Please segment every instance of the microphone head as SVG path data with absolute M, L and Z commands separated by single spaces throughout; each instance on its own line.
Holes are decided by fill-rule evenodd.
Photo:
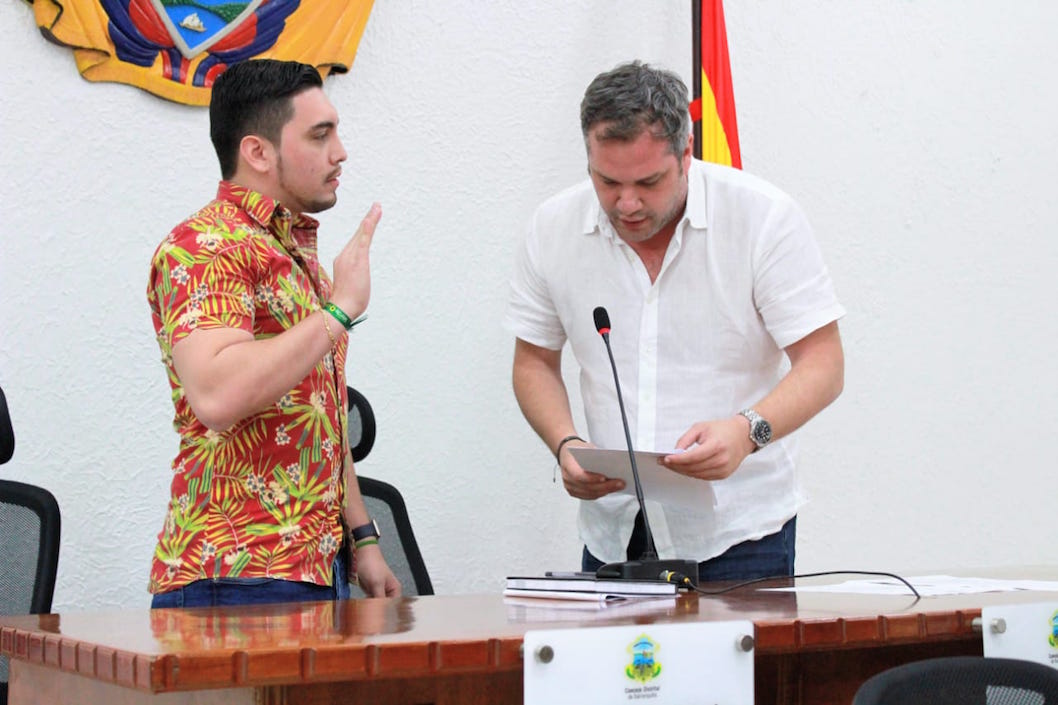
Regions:
M 599 306 L 594 309 L 593 313 L 595 326 L 600 334 L 607 334 L 610 329 L 610 322 L 608 314 L 604 307 Z

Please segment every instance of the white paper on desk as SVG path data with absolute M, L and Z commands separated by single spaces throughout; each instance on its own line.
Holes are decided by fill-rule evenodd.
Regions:
M 944 575 L 908 576 L 907 581 L 911 583 L 922 597 L 977 594 L 983 593 L 1028 590 L 1058 591 L 1058 582 L 1031 580 L 1015 580 L 972 577 L 957 577 Z M 764 588 L 773 591 L 864 594 L 873 595 L 907 595 L 911 594 L 906 585 L 893 578 L 879 576 L 878 578 L 850 580 L 842 583 L 827 585 L 810 585 L 787 588 Z
M 717 504 L 711 482 L 693 478 L 671 471 L 658 463 L 658 459 L 672 452 L 658 452 L 634 451 L 636 463 L 645 499 L 700 510 L 712 510 Z M 635 490 L 631 466 L 627 450 L 619 450 L 579 447 L 568 448 L 579 464 L 586 470 L 625 481 L 625 489 L 621 492 L 634 496 Z

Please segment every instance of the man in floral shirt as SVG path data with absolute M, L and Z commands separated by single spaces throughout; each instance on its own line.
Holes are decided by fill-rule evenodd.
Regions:
M 147 295 L 170 384 L 180 445 L 172 466 L 171 501 L 153 558 L 149 587 L 155 607 L 169 607 L 348 598 L 348 558 L 341 549 L 349 526 L 356 578 L 368 596 L 399 596 L 400 586 L 381 555 L 377 532 L 360 496 L 347 442 L 345 368 L 349 328 L 368 305 L 370 292 L 369 247 L 382 210 L 376 202 L 334 262 L 333 282 L 317 261 L 316 220 L 305 216 L 334 206 L 345 151 L 337 134 L 338 115 L 322 90 L 322 80 L 313 66 L 259 59 L 231 66 L 215 83 L 210 107 L 211 137 L 220 161 L 222 178 L 215 200 L 175 228 L 154 253 Z

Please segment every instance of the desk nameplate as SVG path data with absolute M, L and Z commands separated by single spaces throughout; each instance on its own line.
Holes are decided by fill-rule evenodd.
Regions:
M 570 693 L 576 693 L 576 702 L 583 705 L 605 705 L 646 702 L 659 705 L 705 702 L 717 705 L 752 705 L 754 688 L 753 623 L 746 621 L 663 624 L 641 624 L 577 629 L 530 631 L 525 634 L 524 705 L 550 705 L 557 702 L 570 702 Z

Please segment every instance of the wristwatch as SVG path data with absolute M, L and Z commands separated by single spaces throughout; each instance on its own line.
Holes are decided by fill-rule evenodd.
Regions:
M 380 538 L 381 534 L 377 524 L 374 519 L 367 523 L 357 527 L 352 528 L 349 533 L 354 544 L 362 540 L 370 538 Z
M 749 437 L 756 446 L 753 452 L 755 452 L 770 442 L 772 435 L 772 428 L 768 421 L 761 416 L 753 409 L 744 409 L 738 413 L 743 416 L 749 421 L 750 425 Z

